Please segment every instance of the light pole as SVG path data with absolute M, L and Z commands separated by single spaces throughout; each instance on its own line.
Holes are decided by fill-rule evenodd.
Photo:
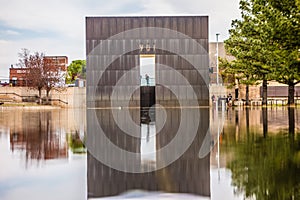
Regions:
M 217 85 L 219 85 L 219 63 L 218 59 L 219 55 L 218 40 L 218 38 L 220 34 L 218 32 L 216 35 L 216 43 L 217 41 L 216 46 L 216 65 L 217 73 L 216 71 L 217 75 Z

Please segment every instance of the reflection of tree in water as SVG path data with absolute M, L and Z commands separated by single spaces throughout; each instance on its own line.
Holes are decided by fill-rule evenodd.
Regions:
M 68 133 L 68 143 L 69 147 L 73 153 L 79 154 L 82 153 L 86 153 L 85 142 L 85 137 L 83 140 L 80 138 L 80 134 L 79 131 L 76 130 L 74 134 L 70 133 L 69 135 Z
M 256 197 L 256 199 L 278 199 L 282 200 L 287 199 L 300 199 L 300 140 L 293 135 L 284 135 L 280 134 L 275 136 L 265 138 L 252 134 L 250 134 L 245 141 L 232 146 L 234 154 L 234 158 L 228 165 L 232 172 L 233 185 L 237 186 L 238 190 L 245 192 L 246 197 Z
M 25 152 L 26 166 L 28 166 L 28 161 L 33 160 L 38 160 L 36 161 L 44 160 L 60 158 L 66 158 L 68 153 L 66 144 L 61 140 L 61 133 L 53 129 L 52 115 L 51 111 L 44 112 L 22 112 L 22 127 L 20 132 L 11 134 L 11 148 L 13 152 L 15 148 Z
M 289 124 L 289 132 L 290 134 L 294 134 L 295 132 L 295 108 L 293 107 L 288 107 Z

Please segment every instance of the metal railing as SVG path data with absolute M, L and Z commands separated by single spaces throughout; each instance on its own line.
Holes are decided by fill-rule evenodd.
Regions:
M 28 96 L 19 95 L 19 94 L 13 92 L 11 93 L 0 93 L 0 95 L 12 95 L 16 96 L 23 99 L 22 100 L 22 102 L 24 98 L 34 98 L 34 97 L 38 98 L 36 95 Z M 54 101 L 52 102 L 57 101 L 64 104 L 68 104 L 69 103 L 60 99 L 55 99 L 49 98 L 49 101 Z
M 143 86 L 155 86 L 155 78 L 149 78 L 147 81 L 147 79 L 143 77 L 144 78 L 140 78 L 140 85 Z

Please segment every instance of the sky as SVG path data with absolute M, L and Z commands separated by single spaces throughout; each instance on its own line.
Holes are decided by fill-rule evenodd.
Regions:
M 219 41 L 223 41 L 229 37 L 228 31 L 231 26 L 231 21 L 240 17 L 239 4 L 239 0 L 146 0 L 50 0 L 28 0 L 24 1 L 20 0 L 0 0 L 0 80 L 9 77 L 9 67 L 18 63 L 18 54 L 22 48 L 26 48 L 33 52 L 42 52 L 49 56 L 56 55 L 68 56 L 70 64 L 72 60 L 85 59 L 85 16 L 135 16 L 178 15 L 198 15 L 209 16 L 209 39 L 211 42 L 216 41 L 216 33 L 220 33 Z

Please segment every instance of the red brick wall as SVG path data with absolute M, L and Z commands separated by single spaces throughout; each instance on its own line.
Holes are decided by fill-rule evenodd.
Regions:
M 27 69 L 25 68 L 10 68 L 10 72 L 9 79 L 12 86 L 27 86 L 26 79 L 26 73 Z M 65 56 L 45 56 L 44 59 L 44 63 L 45 63 L 51 67 L 49 68 L 53 68 L 54 71 L 56 71 L 58 67 L 59 67 L 62 72 L 64 72 L 67 70 L 68 62 L 68 58 Z
M 68 58 L 65 56 L 45 56 L 44 59 L 44 63 L 45 63 L 55 70 L 59 67 L 61 70 L 62 71 L 66 71 L 67 69 L 68 62 Z
M 26 86 L 26 77 L 27 69 L 25 68 L 10 68 L 10 73 L 9 77 L 10 83 L 14 86 Z

